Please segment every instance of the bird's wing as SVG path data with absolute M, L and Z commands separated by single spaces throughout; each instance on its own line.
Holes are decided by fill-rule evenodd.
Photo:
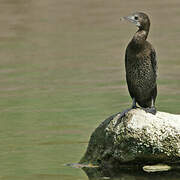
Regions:
M 152 48 L 150 56 L 151 56 L 151 59 L 152 67 L 154 71 L 154 72 L 156 75 L 157 77 L 157 62 L 156 53 L 154 48 Z
M 125 55 L 125 67 L 127 67 L 127 60 L 128 62 L 127 57 L 127 50 L 126 48 Z

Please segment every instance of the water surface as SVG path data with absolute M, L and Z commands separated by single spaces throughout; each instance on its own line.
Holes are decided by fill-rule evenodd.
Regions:
M 180 38 L 179 14 L 180 4 L 178 0 L 166 1 L 147 1 L 139 0 L 131 2 L 123 0 L 118 1 L 98 0 L 52 0 L 0 0 L 0 70 L 0 133 L 1 137 L 0 152 L 0 179 L 11 180 L 21 179 L 74 180 L 89 179 L 81 169 L 76 169 L 64 166 L 64 164 L 79 161 L 86 149 L 90 134 L 105 118 L 130 106 L 131 102 L 125 82 L 124 61 L 124 51 L 126 46 L 136 29 L 132 24 L 119 22 L 119 18 L 137 10 L 141 10 L 151 15 L 152 26 L 149 39 L 157 50 L 159 65 L 158 93 L 157 106 L 158 110 L 174 113 L 180 113 L 180 70 Z M 118 179 L 138 179 L 135 175 L 126 175 Z M 146 179 L 142 175 L 140 179 Z

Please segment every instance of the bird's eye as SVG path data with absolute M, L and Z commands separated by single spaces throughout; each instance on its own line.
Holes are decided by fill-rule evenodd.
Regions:
M 134 16 L 134 19 L 137 20 L 138 20 L 138 16 Z

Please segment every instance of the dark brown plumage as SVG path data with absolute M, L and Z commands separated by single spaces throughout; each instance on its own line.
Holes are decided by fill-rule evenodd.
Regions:
M 132 39 L 129 43 L 126 49 L 125 57 L 126 79 L 128 87 L 129 93 L 133 100 L 133 103 L 132 108 L 136 108 L 136 102 L 147 112 L 154 114 L 156 113 L 155 102 L 157 94 L 157 87 L 156 82 L 157 72 L 157 68 L 156 53 L 154 49 L 150 43 L 146 40 L 149 32 L 150 25 L 150 21 L 148 17 L 145 13 L 139 12 L 137 12 L 129 16 L 122 18 L 129 21 L 135 24 L 138 28 L 138 30 L 134 35 Z

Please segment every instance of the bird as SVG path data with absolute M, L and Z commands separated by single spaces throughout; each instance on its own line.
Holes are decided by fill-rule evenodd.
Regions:
M 125 54 L 125 60 L 126 80 L 130 96 L 131 96 L 132 100 L 132 106 L 121 114 L 121 117 L 125 115 L 125 113 L 132 109 L 137 108 L 137 104 L 144 110 L 148 113 L 155 115 L 157 111 L 155 105 L 156 98 L 157 94 L 157 85 L 156 81 L 157 77 L 157 63 L 156 52 L 151 43 L 146 40 L 148 36 L 150 27 L 150 20 L 147 14 L 140 12 L 136 12 L 128 16 L 121 18 L 121 20 L 126 20 L 136 25 L 138 29 L 129 43 L 126 49 Z

